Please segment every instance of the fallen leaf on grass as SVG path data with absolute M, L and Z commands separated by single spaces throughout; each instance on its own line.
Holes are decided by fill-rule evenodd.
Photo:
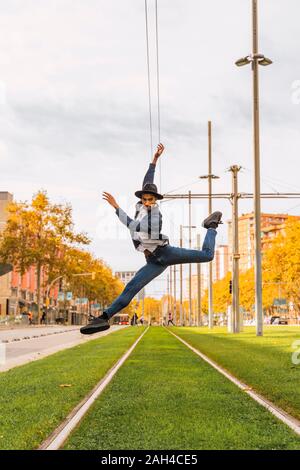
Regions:
M 72 384 L 60 384 L 59 386 L 62 388 L 71 387 L 72 387 Z

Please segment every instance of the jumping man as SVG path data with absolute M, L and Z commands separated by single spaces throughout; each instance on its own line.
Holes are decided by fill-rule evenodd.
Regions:
M 128 305 L 135 295 L 152 280 L 161 274 L 171 265 L 210 262 L 214 256 L 216 230 L 221 221 L 222 213 L 218 211 L 211 214 L 203 221 L 202 226 L 206 228 L 207 232 L 203 243 L 202 250 L 186 249 L 169 245 L 169 238 L 161 233 L 162 223 L 162 216 L 157 201 L 163 199 L 162 195 L 157 192 L 157 186 L 153 184 L 156 164 L 164 150 L 164 146 L 160 143 L 144 178 L 142 190 L 134 192 L 139 199 L 136 205 L 135 219 L 131 219 L 120 207 L 113 196 L 107 192 L 103 192 L 103 198 L 113 207 L 119 219 L 130 231 L 135 249 L 143 253 L 145 257 L 146 263 L 143 267 L 139 269 L 133 278 L 125 287 L 123 291 L 113 302 L 109 307 L 104 310 L 102 315 L 94 319 L 80 330 L 82 334 L 92 334 L 110 328 L 109 319 Z

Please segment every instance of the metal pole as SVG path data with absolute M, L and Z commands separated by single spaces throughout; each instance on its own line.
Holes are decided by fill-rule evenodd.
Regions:
M 170 306 L 170 295 L 169 291 L 170 293 L 169 288 L 170 288 L 169 283 L 169 274 L 167 274 L 167 315 L 168 317 Z
M 173 312 L 174 303 L 173 302 L 173 273 L 172 266 L 170 266 L 170 309 L 168 313 L 169 315 L 169 312 Z
M 175 326 L 177 323 L 177 306 L 176 304 L 177 300 L 176 283 L 176 265 L 174 265 L 174 320 Z
M 208 121 L 208 179 L 208 210 L 209 216 L 212 212 L 212 140 L 211 125 L 211 121 Z M 209 264 L 209 275 L 208 298 L 208 308 L 209 312 L 208 319 L 208 325 L 210 329 L 214 327 L 213 310 L 213 291 L 212 282 L 213 284 L 212 261 Z
M 180 266 L 180 326 L 185 325 L 185 318 L 183 318 L 183 268 L 181 263 Z M 183 228 L 181 224 L 180 226 L 180 245 L 181 249 L 183 245 Z
M 258 67 L 258 59 L 254 58 L 252 62 L 253 78 L 253 125 L 254 131 L 253 135 L 254 143 L 254 176 L 255 180 L 254 195 L 255 235 L 254 245 L 255 249 L 255 294 L 256 330 L 257 336 L 263 336 L 263 318 L 262 295 L 262 279 L 261 256 L 261 215 L 260 192 L 260 144 L 259 121 L 259 90 Z M 257 0 L 252 0 L 253 51 L 253 56 L 258 53 L 258 30 L 257 7 Z
M 233 333 L 239 333 L 241 328 L 240 321 L 239 292 L 239 260 L 240 256 L 239 251 L 239 243 L 238 220 L 238 173 L 242 167 L 235 165 L 230 167 L 230 171 L 232 172 L 232 314 L 232 329 Z
M 197 291 L 198 297 L 198 305 L 197 303 L 198 309 L 197 322 L 197 326 L 200 326 L 202 323 L 201 312 L 202 308 L 201 301 L 201 263 L 197 263 L 197 285 L 198 287 Z M 200 250 L 200 242 L 201 244 L 200 234 L 197 234 L 197 249 Z
M 189 326 L 191 326 L 192 318 L 192 284 L 191 280 L 192 274 L 192 266 L 193 265 L 189 264 Z M 189 248 L 191 249 L 191 203 L 191 191 L 189 191 L 189 222 L 188 226 L 189 230 Z

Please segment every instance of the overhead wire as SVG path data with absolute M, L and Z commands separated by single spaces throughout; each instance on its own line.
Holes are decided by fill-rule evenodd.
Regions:
M 270 177 L 263 174 L 261 176 L 261 180 L 267 183 L 269 179 L 270 182 L 276 183 L 281 186 L 291 188 L 297 191 L 300 191 L 299 187 L 289 184 L 291 183 L 283 182 L 283 181 L 276 178 Z M 253 173 L 253 170 L 249 169 L 250 168 L 243 167 L 243 169 L 251 173 Z M 277 189 L 275 192 L 279 192 Z M 270 184 L 269 186 L 271 187 Z
M 150 158 L 152 158 L 153 152 L 153 138 L 152 117 L 152 112 L 151 95 L 151 91 L 150 70 L 150 64 L 149 43 L 149 38 L 148 17 L 148 7 L 147 0 L 145 0 L 145 12 L 146 44 L 147 65 L 148 85 L 148 96 L 149 116 L 150 138 L 150 148 L 151 154 Z
M 155 0 L 155 13 L 156 35 L 156 61 L 157 83 L 157 114 L 158 136 L 158 143 L 162 142 L 161 141 L 160 115 L 160 84 L 159 63 L 159 50 L 158 29 L 158 5 L 157 0 Z M 160 187 L 160 191 L 162 191 L 162 176 L 161 159 L 159 159 L 159 175 Z
M 150 52 L 149 29 L 148 4 L 147 0 L 145 0 L 145 20 L 146 46 L 147 64 L 148 86 L 148 96 L 149 118 L 150 143 L 151 159 L 153 155 L 153 122 L 152 105 L 151 82 Z M 158 143 L 162 142 L 161 141 L 161 123 L 160 100 L 160 79 L 159 56 L 159 43 L 158 20 L 158 0 L 155 0 L 155 27 L 156 69 L 156 78 L 157 100 L 157 131 Z M 161 159 L 159 159 L 159 185 L 160 193 L 162 190 L 162 170 Z

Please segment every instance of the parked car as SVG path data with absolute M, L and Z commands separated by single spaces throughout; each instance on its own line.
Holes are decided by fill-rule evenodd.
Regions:
M 288 325 L 288 318 L 284 317 L 276 316 L 272 316 L 270 322 L 270 324 L 275 325 Z

